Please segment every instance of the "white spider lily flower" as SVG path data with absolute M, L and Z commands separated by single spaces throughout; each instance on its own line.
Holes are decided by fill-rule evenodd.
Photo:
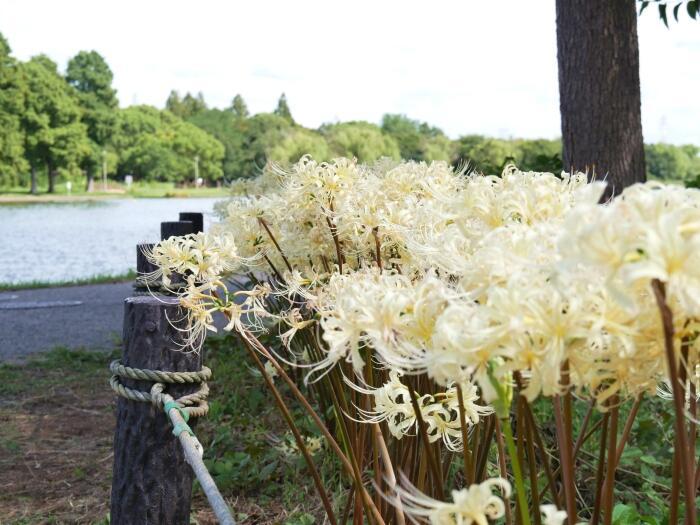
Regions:
M 542 522 L 543 525 L 564 525 L 567 518 L 567 512 L 562 510 L 558 510 L 556 506 L 552 504 L 546 504 L 540 506 L 540 510 L 543 519 Z
M 493 494 L 493 488 L 499 488 L 505 498 L 510 497 L 511 489 L 510 483 L 502 478 L 491 478 L 479 484 L 474 484 L 467 488 L 451 491 L 452 502 L 445 502 L 434 499 L 422 493 L 408 483 L 408 488 L 396 486 L 396 497 L 401 504 L 404 511 L 413 522 L 426 521 L 432 525 L 488 525 L 489 521 L 493 521 L 505 515 L 505 505 L 502 498 Z

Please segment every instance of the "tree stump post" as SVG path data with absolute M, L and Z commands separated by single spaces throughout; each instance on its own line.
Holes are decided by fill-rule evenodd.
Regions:
M 169 221 L 161 222 L 161 240 L 165 240 L 173 236 L 183 236 L 188 234 L 195 233 L 193 221 Z
M 188 525 L 189 521 L 193 476 L 192 470 L 186 462 L 178 439 L 172 433 L 172 428 L 166 415 L 149 403 L 133 401 L 119 397 L 117 403 L 117 420 L 114 443 L 114 463 L 110 510 L 112 525 Z M 122 361 L 124 365 L 137 368 L 170 371 L 197 371 L 201 369 L 203 357 L 201 352 L 189 352 L 182 349 L 183 334 L 171 326 L 181 324 L 183 315 L 176 298 L 164 297 L 138 296 L 125 299 L 124 322 L 124 343 Z M 197 391 L 199 384 L 189 385 L 167 385 L 165 391 L 176 398 Z M 152 386 L 151 382 L 121 378 L 125 386 L 148 392 Z M 196 422 L 195 417 L 190 424 L 194 429 Z
M 191 221 L 193 224 L 193 233 L 199 233 L 204 231 L 204 218 L 202 213 L 198 212 L 179 212 L 179 221 Z
M 152 250 L 155 244 L 151 243 L 141 243 L 136 245 L 136 278 L 134 284 L 134 288 L 138 293 L 148 291 L 152 288 L 156 289 L 161 285 L 159 278 L 157 282 L 151 283 L 146 283 L 144 277 L 149 274 L 157 270 L 157 266 L 150 261 L 149 261 L 144 252 Z

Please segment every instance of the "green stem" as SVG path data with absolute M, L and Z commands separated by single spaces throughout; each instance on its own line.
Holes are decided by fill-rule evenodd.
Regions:
M 509 418 L 502 418 L 501 420 L 507 448 L 512 461 L 512 466 L 516 489 L 516 496 L 518 500 L 520 511 L 521 521 L 523 525 L 531 525 L 528 509 L 528 505 L 525 491 L 525 487 L 520 464 L 518 460 L 517 449 L 513 436 Z

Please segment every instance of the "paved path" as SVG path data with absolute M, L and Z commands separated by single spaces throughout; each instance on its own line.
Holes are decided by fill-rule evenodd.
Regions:
M 123 283 L 47 288 L 9 292 L 0 292 L 0 362 L 19 360 L 33 353 L 47 351 L 59 346 L 90 349 L 113 349 L 121 340 L 123 313 L 123 300 L 133 294 L 132 282 Z

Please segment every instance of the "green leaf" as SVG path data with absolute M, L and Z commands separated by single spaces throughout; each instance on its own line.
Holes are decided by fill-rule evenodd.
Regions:
M 639 12 L 640 16 L 648 6 L 650 2 L 648 1 L 644 1 L 641 3 L 641 7 Z
M 679 3 L 674 7 L 673 11 L 673 15 L 676 22 L 678 22 L 678 12 L 682 4 L 683 3 Z
M 699 7 L 697 0 L 690 0 L 686 5 L 688 14 L 691 18 L 696 19 L 696 16 L 699 10 L 700 5 Z
M 667 5 L 665 4 L 659 4 L 659 15 L 666 27 L 669 28 L 667 16 Z

